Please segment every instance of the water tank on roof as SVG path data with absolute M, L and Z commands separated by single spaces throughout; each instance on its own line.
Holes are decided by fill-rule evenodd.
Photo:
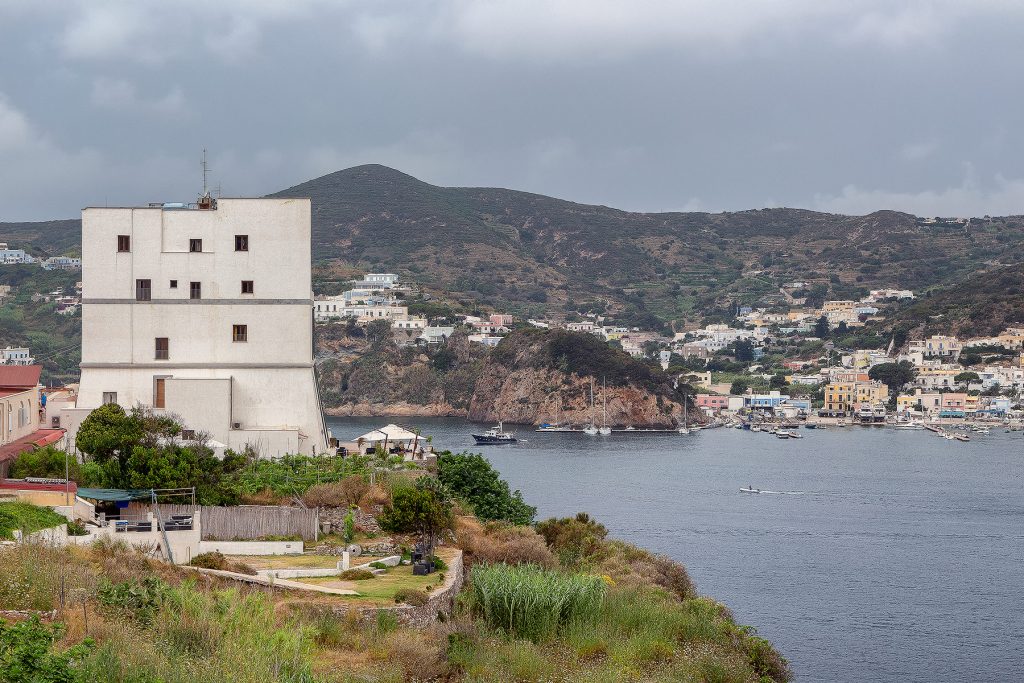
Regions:
M 163 209 L 185 209 L 189 207 L 186 203 L 178 202 L 170 202 L 168 203 L 164 203 L 162 206 Z

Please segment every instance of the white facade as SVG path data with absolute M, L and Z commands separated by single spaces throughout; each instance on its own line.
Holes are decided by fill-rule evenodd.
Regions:
M 46 270 L 80 270 L 82 266 L 82 261 L 78 258 L 63 256 L 57 256 L 43 260 L 41 263 L 42 268 Z
M 308 199 L 220 199 L 213 209 L 147 208 L 88 208 L 83 211 L 82 373 L 76 409 L 67 422 L 75 425 L 91 410 L 108 401 L 129 408 L 140 405 L 180 416 L 186 429 L 202 431 L 236 451 L 252 445 L 262 456 L 327 450 L 328 440 L 314 374 L 312 339 L 311 248 L 310 203 Z
M 0 264 L 14 264 L 33 263 L 35 259 L 23 250 L 19 249 L 9 249 L 7 243 L 0 243 Z
M 30 349 L 26 347 L 13 347 L 9 346 L 0 350 L 0 364 L 19 365 L 32 365 L 35 360 L 31 355 Z

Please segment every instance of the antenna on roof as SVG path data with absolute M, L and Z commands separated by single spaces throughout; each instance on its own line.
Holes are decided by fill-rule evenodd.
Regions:
M 208 175 L 210 171 L 207 161 L 207 151 L 204 146 L 201 163 L 203 182 L 203 188 L 202 193 L 197 203 L 197 208 L 207 210 L 216 209 L 216 200 L 213 199 L 208 188 Z
M 204 197 L 207 193 L 207 177 L 209 170 L 207 162 L 207 151 L 205 147 L 203 149 L 203 155 L 201 163 L 203 178 L 203 189 L 202 194 Z

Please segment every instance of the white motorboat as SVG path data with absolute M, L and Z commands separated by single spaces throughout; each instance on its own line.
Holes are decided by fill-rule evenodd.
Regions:
M 513 433 L 504 432 L 502 422 L 499 421 L 498 425 L 488 430 L 483 434 L 472 434 L 475 440 L 477 445 L 492 445 L 518 442 Z
M 750 486 L 746 487 L 741 487 L 739 490 L 740 492 L 754 494 L 761 494 L 761 489 L 756 489 Z

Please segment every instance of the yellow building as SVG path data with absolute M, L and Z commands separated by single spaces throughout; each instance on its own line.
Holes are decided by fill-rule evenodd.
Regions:
M 888 387 L 879 381 L 868 381 L 854 381 L 832 382 L 827 385 L 825 391 L 825 410 L 833 412 L 853 412 L 863 403 L 874 405 L 888 401 Z

